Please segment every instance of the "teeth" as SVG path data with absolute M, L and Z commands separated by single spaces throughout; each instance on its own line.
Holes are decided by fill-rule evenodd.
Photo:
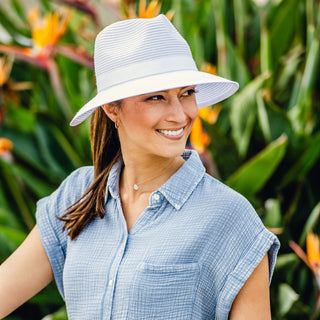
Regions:
M 160 132 L 166 135 L 173 136 L 177 136 L 182 133 L 183 129 L 183 128 L 180 129 L 176 131 L 166 130 L 157 130 Z

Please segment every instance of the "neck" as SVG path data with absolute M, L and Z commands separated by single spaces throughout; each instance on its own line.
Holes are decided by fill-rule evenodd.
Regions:
M 135 159 L 126 157 L 123 154 L 124 168 L 121 176 L 120 185 L 120 189 L 128 195 L 136 196 L 145 193 L 151 193 L 159 188 L 163 184 L 183 165 L 184 161 L 181 156 L 174 158 L 164 158 L 156 157 L 140 159 Z M 134 188 L 135 184 L 137 188 Z

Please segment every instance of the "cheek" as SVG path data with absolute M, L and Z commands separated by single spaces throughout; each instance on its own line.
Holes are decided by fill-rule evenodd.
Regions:
M 188 114 L 190 118 L 192 121 L 193 122 L 194 122 L 198 115 L 198 107 L 196 103 L 195 103 L 191 105 L 190 106 L 188 110 Z
M 156 124 L 155 119 L 157 118 L 147 113 L 141 112 L 141 110 L 134 111 L 134 109 L 132 113 L 126 115 L 124 125 L 129 129 L 134 132 L 140 132 L 140 133 L 148 130 Z

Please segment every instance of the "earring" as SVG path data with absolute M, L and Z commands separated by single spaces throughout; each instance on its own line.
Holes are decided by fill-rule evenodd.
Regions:
M 115 128 L 118 129 L 119 128 L 119 124 L 118 121 L 115 121 Z

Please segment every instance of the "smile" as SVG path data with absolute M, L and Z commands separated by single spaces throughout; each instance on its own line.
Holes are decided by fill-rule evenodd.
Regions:
M 162 130 L 158 129 L 157 131 L 165 135 L 170 136 L 178 136 L 182 133 L 183 129 L 182 127 L 181 129 L 177 130 Z

